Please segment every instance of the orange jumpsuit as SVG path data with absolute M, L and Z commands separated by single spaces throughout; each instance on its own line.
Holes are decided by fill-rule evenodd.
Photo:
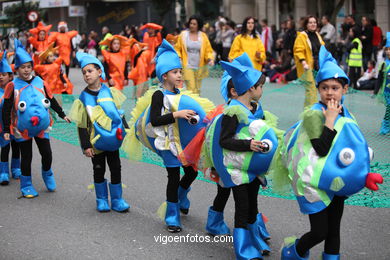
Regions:
M 32 45 L 35 50 L 40 53 L 46 50 L 49 45 L 48 35 L 52 25 L 44 26 L 43 22 L 39 22 L 37 27 L 30 29 L 29 31 L 32 36 L 28 38 L 28 42 Z M 34 52 L 33 56 L 33 60 L 34 64 L 40 64 L 40 60 L 38 56 Z M 45 39 L 42 41 L 38 40 L 38 36 L 41 30 L 45 32 Z
M 129 59 L 129 55 L 128 48 L 123 48 L 118 52 L 111 52 L 106 50 L 102 50 L 102 54 L 104 58 L 105 63 L 107 63 L 108 67 L 108 71 L 106 71 L 111 79 L 114 80 L 115 84 L 114 87 L 120 90 L 123 90 L 124 86 L 124 80 L 128 79 L 127 78 L 127 74 L 125 77 L 125 72 L 127 64 L 126 63 Z
M 73 90 L 73 85 L 67 77 L 61 70 L 62 59 L 61 58 L 57 58 L 53 63 L 49 64 L 39 64 L 34 66 L 34 69 L 36 73 L 40 75 L 41 78 L 45 81 L 45 85 L 49 88 L 53 94 L 63 94 L 64 91 L 68 94 L 72 94 Z M 64 86 L 63 80 L 65 81 L 67 85 L 67 87 Z M 62 81 L 61 76 L 63 79 Z
M 130 53 L 130 57 L 132 64 L 132 68 L 130 73 L 129 74 L 128 78 L 132 80 L 135 86 L 141 84 L 145 82 L 149 79 L 151 73 L 149 69 L 152 60 L 154 56 L 150 50 L 149 49 L 145 50 L 142 51 L 142 49 L 139 44 L 135 44 L 131 46 Z M 135 64 L 135 59 L 137 55 L 137 59 Z
M 157 33 L 156 36 L 150 37 L 148 32 L 145 32 L 143 38 L 143 43 L 149 44 L 148 45 L 149 49 L 154 57 L 157 52 L 157 48 L 162 42 L 162 37 L 160 32 Z M 155 64 L 151 64 L 148 69 L 149 74 L 153 74 L 152 73 L 155 69 Z
M 62 59 L 66 66 L 70 66 L 70 57 L 72 49 L 71 43 L 71 39 L 77 35 L 79 33 L 78 32 L 75 30 L 63 33 L 57 32 L 52 32 L 49 37 L 49 43 L 55 42 L 55 45 L 59 47 L 59 57 Z

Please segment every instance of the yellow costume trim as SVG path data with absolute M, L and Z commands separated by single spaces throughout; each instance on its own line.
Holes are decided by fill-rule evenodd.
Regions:
M 214 103 L 211 101 L 209 99 L 200 97 L 199 94 L 195 94 L 190 91 L 184 90 L 180 92 L 180 94 L 189 96 L 195 100 L 196 102 L 200 104 L 200 105 L 206 113 L 206 114 L 214 109 L 215 107 Z
M 101 106 L 97 105 L 98 106 L 93 107 L 93 109 L 91 117 L 91 121 L 92 123 L 97 122 L 100 126 L 108 131 L 111 131 L 112 125 L 112 119 L 108 117 Z
M 167 208 L 167 202 L 163 202 L 159 207 L 157 211 L 157 216 L 163 221 L 165 221 L 166 212 Z
M 75 121 L 76 126 L 80 128 L 87 128 L 87 120 L 88 116 L 85 108 L 82 102 L 78 99 L 76 99 L 73 103 L 73 104 L 69 113 L 69 116 L 74 123 Z
M 110 89 L 113 99 L 114 102 L 117 108 L 120 109 L 122 105 L 126 100 L 126 96 L 119 90 L 114 87 L 111 87 Z
M 229 106 L 224 109 L 224 115 L 226 115 L 232 117 L 235 115 L 240 123 L 248 124 L 249 123 L 248 116 L 240 105 L 232 105 L 234 106 Z
M 101 137 L 99 133 L 98 135 L 97 135 L 93 138 L 91 139 L 91 143 L 93 146 L 100 137 Z

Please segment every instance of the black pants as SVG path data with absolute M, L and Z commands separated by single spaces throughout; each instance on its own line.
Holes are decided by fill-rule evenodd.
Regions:
M 231 191 L 231 188 L 227 188 L 221 187 L 218 183 L 217 186 L 217 194 L 214 200 L 213 205 L 213 210 L 219 212 L 223 212 L 230 195 Z
M 257 199 L 260 183 L 259 179 L 255 178 L 251 183 L 247 184 L 243 184 L 238 186 L 232 187 L 235 204 L 235 217 L 234 224 L 235 228 L 247 228 L 247 224 L 253 224 L 256 220 L 258 212 L 258 206 Z
M 361 74 L 361 67 L 349 67 L 349 75 L 348 75 L 350 79 L 351 84 L 349 85 L 352 86 L 354 87 L 352 88 L 357 88 L 357 84 L 356 86 L 357 81 L 359 78 Z
M 104 182 L 105 178 L 104 177 L 106 169 L 106 160 L 109 167 L 111 175 L 111 183 L 113 184 L 117 184 L 121 183 L 121 163 L 119 155 L 119 150 L 117 150 L 112 152 L 108 151 L 105 151 L 99 154 L 95 155 L 92 159 L 94 178 L 94 182 L 96 183 L 100 183 Z
M 344 204 L 345 197 L 341 197 L 335 196 L 329 206 L 325 209 L 320 212 L 313 214 L 309 214 L 310 224 L 310 231 L 302 236 L 296 246 L 297 253 L 302 257 L 306 254 L 306 252 L 316 245 L 320 243 L 325 240 L 324 253 L 329 254 L 335 255 L 339 254 L 340 246 L 340 227 L 341 219 L 343 214 Z
M 183 165 L 184 174 L 180 181 L 180 167 L 166 167 L 168 174 L 168 182 L 166 192 L 167 201 L 170 202 L 177 203 L 178 201 L 178 191 L 179 185 L 184 189 L 188 189 L 197 176 L 197 172 L 191 166 L 185 167 Z
M 69 76 L 70 65 L 65 65 L 65 70 L 66 76 Z
M 21 142 L 19 142 L 20 151 L 21 155 L 21 171 L 23 176 L 31 176 L 31 172 L 32 152 L 32 139 L 29 140 Z M 42 169 L 43 171 L 47 171 L 51 169 L 52 159 L 52 152 L 49 139 L 43 138 L 34 137 L 34 139 L 38 147 L 41 157 Z
M 1 148 L 1 162 L 8 162 L 9 160 L 9 152 L 12 145 L 12 159 L 19 159 L 20 157 L 20 152 L 19 145 L 14 139 L 13 141 L 12 139 L 11 144 L 6 145 L 6 146 Z

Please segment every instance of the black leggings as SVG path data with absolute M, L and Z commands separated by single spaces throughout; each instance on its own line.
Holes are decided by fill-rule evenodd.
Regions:
M 23 176 L 31 176 L 31 169 L 32 155 L 33 157 L 32 150 L 32 139 L 29 140 L 21 142 L 19 142 L 19 146 L 21 154 L 21 171 Z M 43 138 L 34 137 L 34 139 L 38 147 L 41 157 L 42 169 L 43 171 L 47 171 L 51 169 L 52 159 L 52 153 L 49 139 Z
M 65 70 L 66 76 L 69 76 L 70 65 L 66 66 L 68 65 L 65 65 Z
M 100 183 L 104 182 L 105 178 L 104 177 L 106 169 L 106 159 L 110 170 L 111 176 L 111 183 L 113 184 L 117 184 L 121 183 L 121 163 L 119 155 L 119 150 L 117 150 L 112 152 L 108 151 L 105 151 L 99 154 L 95 155 L 92 159 L 93 168 L 94 176 L 94 182 L 96 183 Z
M 361 75 L 361 67 L 349 67 L 349 75 L 348 75 L 350 79 L 351 84 L 349 84 L 355 88 L 356 90 L 357 86 L 357 81 Z
M 255 178 L 251 183 L 247 184 L 243 184 L 238 186 L 232 187 L 234 200 L 235 200 L 235 215 L 234 224 L 235 228 L 247 228 L 247 224 L 253 224 L 256 220 L 258 212 L 258 207 L 257 198 L 260 185 L 260 182 L 258 178 Z
M 213 210 L 219 212 L 223 212 L 230 195 L 231 189 L 232 188 L 225 188 L 217 184 L 217 194 L 214 200 L 213 205 Z
M 20 157 L 20 153 L 19 144 L 14 140 L 12 140 L 11 143 L 1 148 L 1 162 L 8 162 L 9 160 L 9 154 L 10 148 L 12 145 L 12 158 L 15 159 L 19 159 Z
M 310 214 L 309 216 L 311 228 L 310 231 L 302 236 L 296 246 L 297 253 L 302 257 L 306 254 L 306 252 L 316 245 L 320 243 L 325 240 L 324 253 L 329 254 L 335 255 L 339 254 L 340 246 L 340 225 L 344 207 L 344 203 L 345 197 L 334 196 L 334 197 L 329 206 L 325 209 L 320 212 L 314 214 Z
M 170 202 L 177 203 L 178 201 L 178 191 L 179 185 L 184 189 L 188 189 L 197 176 L 197 171 L 194 170 L 192 166 L 184 167 L 183 165 L 184 174 L 180 181 L 180 167 L 166 167 L 168 174 L 168 182 L 166 192 L 167 201 Z

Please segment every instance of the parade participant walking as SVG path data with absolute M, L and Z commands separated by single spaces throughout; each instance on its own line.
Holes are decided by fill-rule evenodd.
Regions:
M 127 211 L 130 207 L 122 197 L 121 167 L 121 163 L 119 155 L 119 149 L 125 141 L 127 124 L 120 109 L 121 104 L 125 101 L 126 97 L 121 92 L 115 88 L 110 88 L 100 82 L 100 79 L 105 80 L 105 75 L 104 68 L 100 61 L 94 56 L 84 53 L 77 53 L 76 57 L 82 70 L 84 80 L 87 84 L 87 86 L 80 95 L 79 99 L 74 102 L 70 115 L 77 125 L 78 129 L 80 144 L 83 152 L 85 156 L 91 158 L 93 166 L 94 185 L 96 194 L 96 209 L 100 212 L 105 212 L 110 211 L 108 196 L 107 181 L 104 177 L 106 169 L 106 160 L 111 173 L 111 182 L 109 186 L 111 201 L 111 209 L 118 212 L 122 212 Z
M 28 41 L 33 47 L 33 61 L 35 65 L 41 64 L 40 63 L 39 55 L 48 48 L 49 44 L 49 39 L 48 41 L 49 36 L 49 32 L 52 26 L 51 24 L 46 26 L 41 22 L 39 22 L 37 26 L 37 27 L 30 29 L 29 31 L 32 36 L 28 37 Z
M 16 52 L 15 66 L 18 76 L 12 82 L 8 83 L 5 90 L 3 110 L 2 112 L 4 127 L 4 140 L 10 140 L 10 133 L 14 135 L 15 140 L 19 143 L 21 155 L 21 166 L 20 189 L 23 197 L 32 198 L 39 196 L 32 183 L 31 172 L 32 150 L 32 139 L 34 138 L 42 158 L 42 178 L 48 190 L 52 192 L 56 190 L 56 184 L 53 172 L 51 168 L 52 162 L 52 154 L 48 132 L 53 122 L 50 116 L 49 108 L 52 108 L 61 118 L 70 123 L 69 119 L 65 114 L 50 90 L 39 76 L 33 76 L 33 62 L 30 56 L 19 41 L 15 39 Z

